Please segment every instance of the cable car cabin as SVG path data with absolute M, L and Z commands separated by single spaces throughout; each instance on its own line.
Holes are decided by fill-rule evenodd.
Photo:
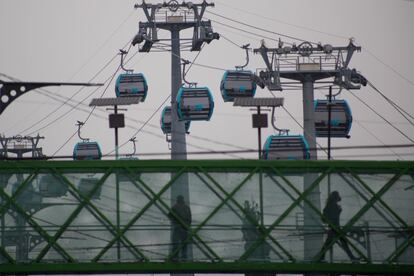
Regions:
M 264 159 L 271 160 L 304 160 L 310 158 L 309 146 L 305 138 L 301 135 L 272 135 L 267 138 L 265 143 L 263 151 L 263 155 Z
M 56 177 L 52 175 L 44 175 L 40 178 L 39 189 L 40 194 L 44 197 L 60 197 L 65 196 L 68 191 L 68 185 Z
M 75 145 L 73 153 L 73 159 L 76 160 L 100 160 L 102 157 L 102 153 L 99 144 L 96 142 L 88 142 L 84 141 L 86 142 L 79 142 Z
M 142 73 L 125 73 L 119 75 L 116 82 L 115 88 L 116 96 L 119 97 L 141 97 L 141 102 L 143 102 L 147 96 L 148 86 L 145 78 Z
M 100 179 L 98 178 L 94 178 L 91 177 L 87 178 L 81 178 L 79 183 L 78 186 L 79 191 L 82 195 L 87 196 L 89 195 L 96 185 Z M 102 184 L 90 197 L 92 199 L 99 199 L 101 195 L 102 188 Z
M 226 71 L 223 76 L 220 87 L 221 93 L 223 98 L 225 102 L 233 102 L 235 97 L 254 97 L 257 87 L 256 83 L 253 78 L 253 73 L 250 71 L 232 70 L 234 71 Z
M 331 100 L 331 117 L 330 126 L 331 124 L 330 133 L 331 137 L 349 137 L 349 133 L 351 128 L 352 122 L 352 117 L 351 110 L 348 104 L 345 100 Z M 329 115 L 328 106 L 329 100 L 315 100 L 315 129 L 317 137 L 328 137 L 328 130 L 329 126 L 328 123 Z
M 163 110 L 161 116 L 160 123 L 162 132 L 165 134 L 170 134 L 172 130 L 172 123 L 171 125 L 172 119 L 171 108 L 170 106 L 166 106 Z M 189 131 L 191 121 L 185 121 L 185 130 L 187 134 Z
M 212 95 L 210 91 L 207 87 L 181 87 L 178 92 L 177 99 L 177 109 L 179 120 L 190 121 L 206 120 L 210 120 L 213 112 L 214 106 L 214 101 Z

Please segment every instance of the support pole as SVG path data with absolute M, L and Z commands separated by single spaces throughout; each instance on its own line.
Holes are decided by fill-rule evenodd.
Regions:
M 315 126 L 314 99 L 314 81 L 310 73 L 303 78 L 303 105 L 304 127 L 304 135 L 310 147 L 310 160 L 316 160 L 317 158 Z M 311 260 L 320 250 L 323 243 L 323 232 L 319 222 L 320 218 L 306 202 L 304 205 L 304 260 Z M 319 186 L 310 192 L 307 198 L 314 206 L 320 210 L 320 193 Z M 310 187 L 317 178 L 318 175 L 314 173 L 304 174 L 304 191 Z
M 261 127 L 258 127 L 258 159 L 260 160 L 262 155 L 261 152 Z M 261 108 L 259 105 L 257 108 L 257 112 L 259 119 L 260 117 L 261 112 Z
M 315 124 L 314 101 L 314 81 L 311 74 L 306 75 L 303 81 L 303 106 L 304 126 L 303 124 L 304 130 L 304 135 L 309 145 L 310 149 L 310 160 L 316 160 L 317 158 L 316 143 Z
M 118 160 L 119 156 L 119 142 L 118 127 L 116 127 L 114 128 L 115 136 L 115 159 Z M 115 115 L 118 114 L 118 109 L 117 105 L 114 105 L 114 113 Z
M 331 115 L 332 109 L 331 110 L 332 100 L 332 86 L 330 86 L 329 89 L 328 106 L 328 160 L 331 160 L 331 123 L 332 113 Z

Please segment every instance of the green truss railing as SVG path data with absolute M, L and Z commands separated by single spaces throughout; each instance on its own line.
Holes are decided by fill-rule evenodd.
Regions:
M 293 161 L 223 160 L 193 161 L 132 160 L 128 161 L 52 161 L 0 161 L 0 274 L 15 273 L 67 273 L 150 272 L 154 273 L 177 272 L 285 272 L 378 273 L 394 275 L 414 273 L 414 162 L 332 161 Z M 334 224 L 325 217 L 322 211 L 328 196 L 336 190 L 341 196 L 340 226 Z M 192 223 L 187 225 L 184 218 L 172 208 L 177 193 L 184 185 L 188 185 L 188 204 L 192 213 Z M 177 241 L 174 232 L 178 227 L 185 236 Z M 348 247 L 353 256 L 349 255 L 343 247 Z M 332 238 L 325 242 L 329 232 Z

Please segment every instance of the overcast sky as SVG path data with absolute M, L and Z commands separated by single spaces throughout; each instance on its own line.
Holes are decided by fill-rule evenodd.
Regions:
M 297 1 L 293 0 L 285 1 L 264 0 L 256 1 L 234 0 L 218 0 L 211 11 L 261 28 L 307 40 L 346 46 L 350 37 L 354 38 L 356 44 L 362 47 L 362 52 L 354 55 L 350 67 L 358 70 L 386 95 L 413 115 L 414 58 L 412 52 L 414 48 L 414 5 L 413 1 L 389 0 L 339 1 L 333 0 Z M 136 1 L 96 0 L 83 1 L 79 0 L 66 1 L 46 0 L 33 1 L 23 0 L 1 0 L 0 5 L 0 31 L 2 38 L 0 45 L 0 72 L 25 81 L 59 81 L 88 82 L 136 34 L 139 21 L 147 21 L 142 11 L 132 9 Z M 224 103 L 218 87 L 224 71 L 192 66 L 187 79 L 209 87 L 214 92 L 215 108 L 211 122 L 193 122 L 188 139 L 188 151 L 257 149 L 257 131 L 251 128 L 251 110 L 234 107 L 229 103 Z M 39 133 L 46 138 L 40 144 L 48 156 L 55 153 L 76 130 L 76 120 L 84 121 L 89 113 L 76 110 L 67 113 L 71 108 L 68 104 L 52 113 L 62 103 L 36 92 L 31 92 L 17 99 L 0 117 L 0 132 L 7 136 Z M 126 142 L 149 119 L 170 93 L 170 53 L 137 53 L 130 62 L 130 67 L 146 75 L 149 86 L 148 98 L 144 103 L 128 108 L 126 124 L 132 127 L 120 130 L 120 143 Z M 340 97 L 349 101 L 354 118 L 350 139 L 333 139 L 333 146 L 346 146 L 404 144 L 411 143 L 346 91 Z M 229 69 L 244 62 L 244 52 L 223 38 L 205 46 L 197 60 L 200 64 Z M 355 93 L 407 135 L 414 139 L 414 128 L 373 90 L 367 87 Z M 159 111 L 137 135 L 137 153 L 170 152 L 159 126 Z M 106 110 L 96 110 L 82 130 L 82 135 L 101 142 L 104 154 L 114 149 L 113 131 L 108 128 L 107 114 Z M 206 17 L 220 22 L 213 22 L 213 29 L 239 45 L 250 43 L 255 48 L 260 46 L 260 37 L 223 26 L 219 23 L 229 24 L 253 33 L 276 39 L 280 36 L 262 32 L 207 14 Z M 413 159 L 412 149 L 395 149 L 396 155 L 388 149 L 334 151 L 333 156 L 338 159 Z M 105 82 L 105 86 L 99 89 L 85 88 L 72 99 L 89 104 L 91 98 L 100 97 L 120 62 L 117 58 L 91 82 Z M 302 125 L 302 91 L 276 92 L 277 96 L 285 98 L 285 107 Z M 302 133 L 302 128 L 281 108 L 276 113 L 280 128 L 290 128 L 292 134 Z M 193 155 L 188 158 L 256 158 L 256 153 L 231 155 Z M 80 90 L 75 87 L 63 88 L 46 88 L 61 97 L 71 97 Z M 75 135 L 56 155 L 70 155 L 77 140 Z M 252 70 L 265 67 L 259 55 L 253 55 L 248 68 Z M 115 97 L 113 81 L 105 92 L 104 97 Z M 257 97 L 271 97 L 267 89 L 258 89 Z M 264 129 L 263 140 L 275 132 L 272 128 Z M 192 60 L 197 53 L 183 52 L 182 57 Z M 128 144 L 120 149 L 122 153 L 132 152 L 132 145 Z M 327 91 L 317 90 L 314 97 L 323 98 Z M 143 156 L 140 158 L 170 158 L 166 156 Z M 275 46 L 275 42 L 265 38 L 267 46 Z M 318 139 L 319 145 L 326 146 L 326 139 Z M 160 37 L 169 37 L 168 33 L 160 31 Z M 319 158 L 326 158 L 325 153 L 319 153 Z M 295 41 L 281 37 L 286 43 Z M 134 46 L 129 57 L 138 50 Z M 89 107 L 81 106 L 89 112 Z M 63 114 L 67 115 L 56 121 Z

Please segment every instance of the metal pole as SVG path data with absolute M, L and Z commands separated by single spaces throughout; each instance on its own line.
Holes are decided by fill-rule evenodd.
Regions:
M 116 195 L 116 212 L 117 228 L 119 232 L 120 230 L 120 189 L 119 185 L 118 172 L 115 172 Z M 119 140 L 118 127 L 114 127 L 115 139 L 115 160 L 118 160 L 119 156 Z M 118 239 L 117 244 L 117 256 L 118 262 L 121 258 L 120 245 L 120 241 Z M 114 114 L 118 114 L 118 109 L 117 105 L 114 105 Z
M 314 96 L 314 82 L 311 74 L 305 76 L 303 83 L 303 106 L 304 126 L 303 124 L 304 130 L 304 135 L 309 145 L 310 149 L 310 160 L 317 160 L 316 141 L 315 129 Z
M 262 155 L 261 154 L 261 127 L 259 127 L 258 130 L 258 159 L 260 160 Z M 260 117 L 261 111 L 260 105 L 259 107 L 258 105 L 257 110 L 258 117 Z
M 331 160 L 331 115 L 332 93 L 332 86 L 330 86 L 329 89 L 328 107 L 328 160 Z
M 314 81 L 310 73 L 303 78 L 303 105 L 304 127 L 304 135 L 310 147 L 310 160 L 316 160 L 317 158 L 316 143 L 314 105 Z M 304 256 L 305 260 L 311 260 L 320 250 L 323 243 L 323 232 L 319 222 L 320 218 L 311 208 L 306 202 L 304 205 Z M 320 210 L 320 196 L 319 187 L 315 187 L 309 194 L 307 198 L 314 206 Z M 304 191 L 310 187 L 317 178 L 318 175 L 314 173 L 308 173 L 304 175 Z
M 329 87 L 328 107 L 328 160 L 331 160 L 331 116 L 332 92 L 332 86 Z M 331 192 L 331 174 L 328 174 L 328 198 Z M 330 261 L 331 263 L 333 259 L 333 253 L 332 246 L 329 251 Z
M 118 160 L 119 156 L 119 150 L 118 146 L 119 144 L 118 140 L 119 142 L 118 135 L 118 129 L 119 128 L 115 127 L 115 159 Z M 118 110 L 117 105 L 114 105 L 114 114 L 118 114 Z

